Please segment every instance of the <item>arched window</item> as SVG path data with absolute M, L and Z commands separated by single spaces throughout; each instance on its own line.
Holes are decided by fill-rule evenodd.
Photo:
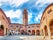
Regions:
M 31 27 L 34 28 L 34 26 Z
M 37 29 L 39 26 L 36 26 Z
M 12 27 L 13 27 L 13 25 L 9 26 Z
M 52 13 L 52 9 L 51 8 L 48 12 L 48 15 L 51 11 Z
M 46 17 L 43 17 L 43 21 L 45 18 Z
M 30 26 L 27 27 L 30 28 Z
M 19 27 L 17 26 L 16 26 L 17 28 Z

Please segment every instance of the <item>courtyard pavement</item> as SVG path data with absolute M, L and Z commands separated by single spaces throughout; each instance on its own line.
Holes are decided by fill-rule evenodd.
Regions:
M 27 35 L 15 35 L 11 36 L 0 36 L 0 40 L 51 40 L 46 37 L 48 39 L 46 39 L 42 36 L 34 36 L 36 35 L 33 36 L 29 35 L 31 36 Z M 53 40 L 53 39 L 52 38 L 52 40 Z
M 32 39 L 34 37 L 35 38 L 35 36 L 29 36 L 25 35 L 15 35 L 13 36 L 0 36 L 0 40 L 29 40 L 29 38 Z M 29 37 L 33 37 L 31 38 Z M 33 39 L 33 40 L 34 40 L 34 39 Z

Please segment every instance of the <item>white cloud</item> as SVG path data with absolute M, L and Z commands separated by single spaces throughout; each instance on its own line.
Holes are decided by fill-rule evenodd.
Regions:
M 4 2 L 5 3 L 9 3 L 10 5 L 14 4 L 14 5 L 18 6 L 28 1 L 29 0 L 0 0 L 0 3 Z
M 21 18 L 22 16 L 21 17 L 22 13 L 22 12 L 19 8 L 18 10 L 14 11 L 13 10 L 5 11 L 5 15 L 6 13 L 7 17 L 14 18 L 14 17 Z
M 10 17 L 12 23 L 22 23 L 22 12 L 19 8 L 17 11 L 9 10 L 11 11 L 5 11 L 6 16 L 9 17 Z M 15 21 L 11 19 L 14 18 L 18 18 L 18 21 Z
M 37 0 L 35 4 L 35 6 L 37 6 L 40 10 L 40 7 L 43 7 L 43 5 L 49 3 L 47 4 L 53 3 L 53 0 Z M 42 13 L 41 11 L 36 18 L 36 15 L 34 20 L 38 22 L 39 19 L 41 19 Z M 39 4 L 41 5 L 38 5 Z
M 53 3 L 53 0 L 37 0 L 35 4 L 36 7 L 37 5 L 37 8 L 41 9 L 39 8 L 44 6 L 42 5 L 44 5 L 48 3 L 48 4 Z M 35 19 L 34 20 L 38 22 L 39 20 L 40 18 L 41 20 L 42 12 L 41 10 L 37 17 L 35 15 Z M 41 5 L 38 5 L 39 4 Z
M 42 13 L 40 12 L 36 18 L 36 15 L 34 20 L 38 22 L 39 20 L 40 18 L 41 20 Z
M 48 4 L 53 3 L 53 0 L 37 0 L 36 4 L 35 2 L 35 6 L 36 6 L 40 3 L 39 7 L 43 7 L 42 6 L 47 3 L 50 3 Z
M 35 4 L 36 7 L 37 5 L 37 8 L 41 9 L 39 8 L 44 6 L 42 5 L 49 3 L 47 4 L 53 3 L 53 0 L 37 0 Z M 40 18 L 41 20 L 42 12 L 40 12 L 36 18 L 36 15 L 34 20 L 38 22 L 39 20 Z M 41 5 L 38 5 L 39 4 Z
M 28 13 L 28 19 L 29 23 L 32 17 L 32 13 Z

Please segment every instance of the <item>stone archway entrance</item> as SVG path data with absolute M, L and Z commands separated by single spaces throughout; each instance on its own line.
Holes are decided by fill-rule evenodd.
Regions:
M 45 36 L 48 36 L 47 26 L 46 25 L 44 26 Z
M 32 30 L 32 35 L 35 35 L 35 30 Z
M 31 30 L 28 30 L 28 33 L 26 34 L 31 35 Z
M 0 36 L 4 36 L 4 26 L 2 24 L 0 27 Z
M 31 30 L 28 30 L 29 33 L 31 33 Z
M 23 35 L 24 34 L 24 30 L 21 30 L 21 34 Z
M 40 30 L 36 30 L 36 35 L 40 35 Z
M 50 30 L 52 36 L 53 34 L 53 20 L 51 20 L 49 26 L 50 26 Z

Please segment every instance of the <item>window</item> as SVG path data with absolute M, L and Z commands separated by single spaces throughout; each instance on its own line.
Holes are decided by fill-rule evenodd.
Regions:
M 19 27 L 17 26 L 16 26 L 17 28 Z
M 52 9 L 51 8 L 48 12 L 48 15 L 51 11 L 52 13 Z
M 45 18 L 46 17 L 43 17 L 43 21 Z
M 36 26 L 37 29 L 39 26 Z
M 9 27 L 14 27 L 12 25 Z
M 5 20 L 4 16 L 1 17 Z
M 32 28 L 34 27 L 33 25 Z
M 19 27 L 22 28 L 22 26 Z
M 30 28 L 30 26 L 27 27 Z

